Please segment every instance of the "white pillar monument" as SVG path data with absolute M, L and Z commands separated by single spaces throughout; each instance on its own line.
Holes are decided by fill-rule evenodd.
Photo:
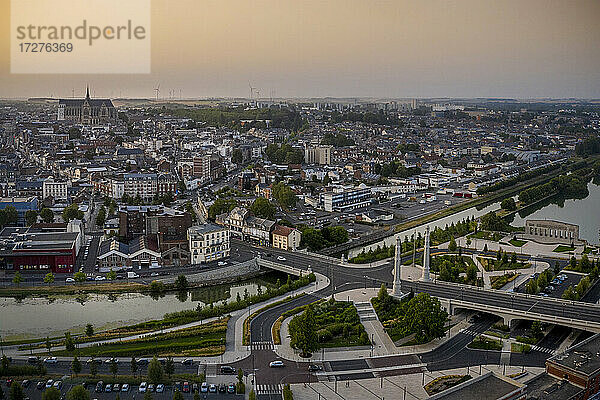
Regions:
M 430 276 L 430 231 L 428 225 L 426 228 L 424 248 L 423 271 L 421 280 L 427 282 L 431 281 Z
M 397 235 L 396 238 L 395 252 L 394 265 L 394 281 L 393 286 L 392 295 L 396 297 L 403 297 L 404 295 L 401 290 L 401 263 L 402 245 L 400 235 Z

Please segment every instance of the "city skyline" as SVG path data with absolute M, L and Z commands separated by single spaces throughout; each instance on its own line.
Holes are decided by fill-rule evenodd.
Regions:
M 434 98 L 438 97 L 461 98 L 490 97 L 527 99 L 546 98 L 600 98 L 600 49 L 596 44 L 600 36 L 600 27 L 596 22 L 600 12 L 600 4 L 592 1 L 560 2 L 539 0 L 525 3 L 510 1 L 494 4 L 471 1 L 414 3 L 408 2 L 330 2 L 276 3 L 272 1 L 205 3 L 198 4 L 185 0 L 174 3 L 158 0 L 152 1 L 152 70 L 151 74 L 125 75 L 10 74 L 9 49 L 9 1 L 0 2 L 1 27 L 0 56 L 0 98 L 55 97 L 82 97 L 85 86 L 89 84 L 95 97 L 155 98 L 154 88 L 160 84 L 162 98 L 169 98 L 171 90 L 175 98 L 249 97 L 249 85 L 260 89 L 260 97 L 293 98 Z

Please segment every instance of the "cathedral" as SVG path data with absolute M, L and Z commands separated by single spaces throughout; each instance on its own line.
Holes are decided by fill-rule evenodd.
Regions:
M 58 118 L 59 121 L 66 120 L 87 125 L 97 125 L 116 122 L 118 113 L 110 99 L 90 99 L 89 86 L 86 91 L 86 97 L 83 99 L 59 99 Z

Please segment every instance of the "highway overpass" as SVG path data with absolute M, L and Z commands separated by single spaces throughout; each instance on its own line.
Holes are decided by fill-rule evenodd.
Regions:
M 411 281 L 401 280 L 401 290 L 405 293 L 412 292 L 416 293 L 425 292 L 438 298 L 449 314 L 454 314 L 456 309 L 467 309 L 489 313 L 502 317 L 508 326 L 514 319 L 537 320 L 548 323 L 566 326 L 596 333 L 600 332 L 600 305 L 595 304 L 516 293 L 511 293 L 490 289 L 485 289 L 467 285 L 439 281 L 435 282 Z

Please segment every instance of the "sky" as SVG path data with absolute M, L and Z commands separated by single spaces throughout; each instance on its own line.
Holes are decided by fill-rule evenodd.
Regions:
M 154 97 L 153 88 L 160 84 L 161 96 L 168 96 L 170 90 L 187 98 L 228 97 L 249 97 L 249 84 L 259 89 L 262 97 L 304 98 L 313 97 L 427 98 L 436 97 L 573 98 L 600 98 L 600 1 L 596 0 L 460 0 L 389 0 L 152 0 L 151 19 L 151 74 L 10 74 L 10 0 L 0 0 L 0 98 L 45 96 L 66 97 L 84 95 L 86 83 L 90 85 L 93 97 Z

